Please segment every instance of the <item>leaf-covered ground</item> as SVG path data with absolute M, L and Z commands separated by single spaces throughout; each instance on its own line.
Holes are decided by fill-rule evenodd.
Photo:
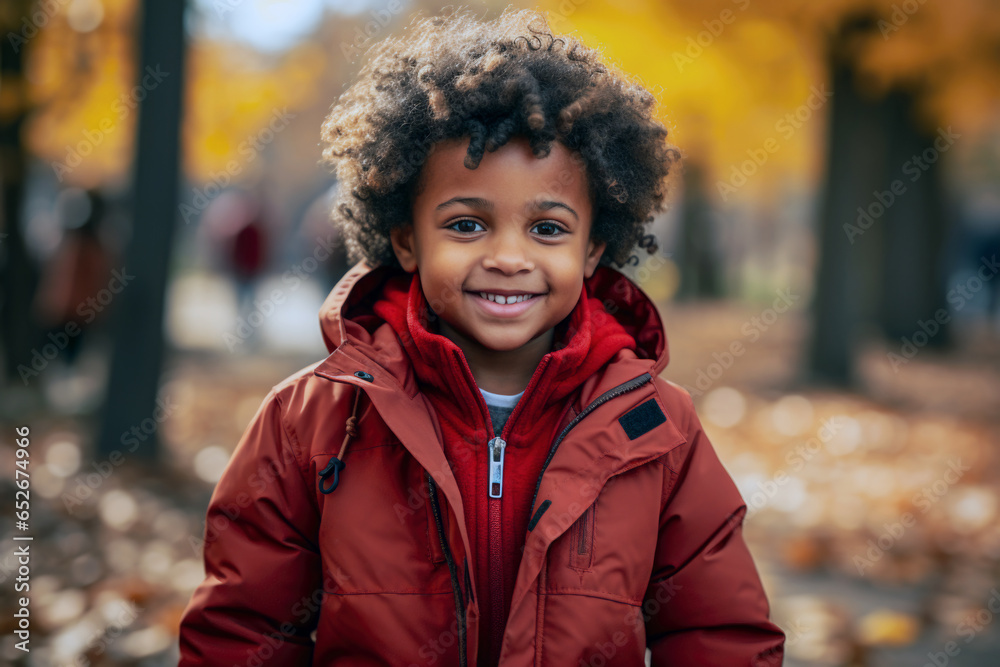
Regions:
M 745 532 L 769 594 L 774 618 L 788 633 L 786 665 L 1000 665 L 1000 520 L 1000 461 L 1000 346 L 987 330 L 964 331 L 959 351 L 944 355 L 924 349 L 894 370 L 887 356 L 893 346 L 869 342 L 858 356 L 859 392 L 810 387 L 798 384 L 807 321 L 789 311 L 765 325 L 758 308 L 720 304 L 664 304 L 672 360 L 664 376 L 690 389 L 705 429 L 748 504 Z M 31 653 L 14 648 L 17 564 L 9 548 L 0 564 L 3 636 L 0 661 L 20 665 L 176 665 L 178 621 L 203 573 L 199 541 L 213 484 L 269 387 L 316 358 L 254 354 L 176 353 L 170 360 L 162 395 L 169 414 L 155 425 L 165 444 L 165 461 L 154 466 L 127 452 L 119 459 L 96 459 L 91 453 L 94 418 L 34 412 L 22 418 L 6 413 L 0 457 L 6 471 L 14 471 L 13 429 L 24 422 L 31 426 Z M 15 524 L 4 521 L 4 541 L 12 546 Z M 12 474 L 4 476 L 4 496 L 14 498 Z

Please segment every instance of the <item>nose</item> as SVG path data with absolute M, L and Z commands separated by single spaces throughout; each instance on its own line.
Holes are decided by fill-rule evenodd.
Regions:
M 521 271 L 530 271 L 534 269 L 534 263 L 530 256 L 530 250 L 526 247 L 530 240 L 523 237 L 517 225 L 509 225 L 494 232 L 483 259 L 483 266 L 487 269 L 498 269 L 505 273 L 515 273 Z

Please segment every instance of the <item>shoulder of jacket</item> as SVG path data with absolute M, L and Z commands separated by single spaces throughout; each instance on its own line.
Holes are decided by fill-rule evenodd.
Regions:
M 315 375 L 314 371 L 323 361 L 318 361 L 294 372 L 272 386 L 264 402 L 276 402 L 286 430 L 293 431 L 297 416 L 305 409 L 319 401 L 331 403 L 344 394 L 330 386 L 339 384 Z
M 303 407 L 313 404 L 317 401 L 332 401 L 342 393 L 334 390 L 333 386 L 340 384 L 323 377 L 315 375 L 314 371 L 324 360 L 320 360 L 302 368 L 283 379 L 272 386 L 271 392 L 281 405 L 287 408 L 291 406 Z
M 318 361 L 296 371 L 272 386 L 272 390 L 277 393 L 281 393 L 300 384 L 314 380 L 321 380 L 324 378 L 318 378 L 314 375 L 314 371 L 323 361 Z
M 653 383 L 662 402 L 669 415 L 679 429 L 683 432 L 687 432 L 693 419 L 696 415 L 692 396 L 684 387 L 660 376 L 653 377 Z
M 318 361 L 293 373 L 273 386 L 266 401 L 275 401 L 278 407 L 285 427 L 291 436 L 297 437 L 303 418 L 312 423 L 319 415 L 330 415 L 343 401 L 353 401 L 359 389 L 351 383 L 334 381 L 314 373 L 315 369 L 324 361 Z M 349 403 L 347 409 L 349 415 Z

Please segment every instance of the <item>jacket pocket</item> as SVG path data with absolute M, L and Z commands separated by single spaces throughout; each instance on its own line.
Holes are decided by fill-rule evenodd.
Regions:
M 570 532 L 570 557 L 568 566 L 573 569 L 586 571 L 591 569 L 593 561 L 594 533 L 594 526 L 596 515 L 596 502 L 586 510 L 572 526 Z
M 429 497 L 430 490 L 425 485 L 425 490 L 427 493 L 424 500 L 426 521 L 428 545 L 427 554 L 430 561 L 434 563 L 442 563 L 446 561 L 441 542 L 441 535 L 437 528 L 432 506 Z M 426 485 L 426 478 L 423 483 Z

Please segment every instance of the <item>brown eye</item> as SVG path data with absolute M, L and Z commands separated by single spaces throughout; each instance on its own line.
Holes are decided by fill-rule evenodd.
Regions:
M 481 224 L 476 221 L 469 219 L 463 219 L 453 222 L 445 228 L 449 229 L 453 229 L 456 231 L 464 233 L 472 233 L 480 230 L 467 228 L 469 224 L 473 226 Z M 459 225 L 466 225 L 462 228 L 458 228 Z
M 564 230 L 557 225 L 551 222 L 544 222 L 534 226 L 546 230 L 540 233 L 545 236 L 558 236 L 562 234 Z

